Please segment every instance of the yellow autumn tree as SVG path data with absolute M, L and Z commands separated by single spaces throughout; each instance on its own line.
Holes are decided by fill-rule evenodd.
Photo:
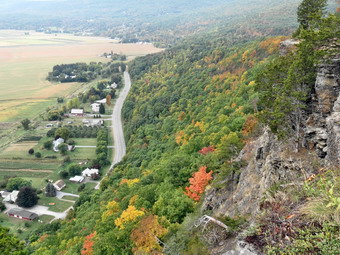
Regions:
M 115 213 L 119 212 L 120 209 L 119 204 L 115 201 L 110 201 L 112 202 L 108 202 L 108 204 L 106 205 L 106 209 L 103 213 L 102 216 L 102 221 L 104 221 L 109 217 Z
M 131 235 L 131 239 L 137 247 L 133 249 L 133 253 L 137 255 L 138 254 L 149 254 L 158 255 L 163 254 L 161 251 L 161 247 L 157 241 L 155 237 L 160 238 L 166 234 L 168 230 L 160 225 L 158 221 L 158 216 L 150 215 L 143 218 L 140 223 L 138 227 L 132 231 Z
M 136 207 L 132 205 L 130 205 L 121 215 L 120 217 L 115 220 L 115 224 L 118 228 L 123 229 L 125 228 L 124 224 L 128 222 L 134 221 L 139 217 L 144 215 L 144 212 L 140 210 L 136 209 Z

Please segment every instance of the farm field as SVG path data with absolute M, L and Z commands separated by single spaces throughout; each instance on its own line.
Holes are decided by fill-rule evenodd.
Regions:
M 22 116 L 31 118 L 37 115 L 41 110 L 46 108 L 55 104 L 55 98 L 59 96 L 66 96 L 79 89 L 81 84 L 68 83 L 66 84 L 53 84 L 46 80 L 46 76 L 52 69 L 54 65 L 81 62 L 99 61 L 103 62 L 107 60 L 99 55 L 111 51 L 127 55 L 129 59 L 133 58 L 137 56 L 162 51 L 150 44 L 146 45 L 134 44 L 120 44 L 113 40 L 108 38 L 74 36 L 69 34 L 46 34 L 29 31 L 29 35 L 25 35 L 25 31 L 2 30 L 0 33 L 0 87 L 1 91 L 0 98 L 0 122 L 10 122 L 22 120 Z

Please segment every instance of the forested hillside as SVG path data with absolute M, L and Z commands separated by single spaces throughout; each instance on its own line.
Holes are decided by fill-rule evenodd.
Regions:
M 322 171 L 320 175 L 315 174 L 308 182 L 293 186 L 281 186 L 281 179 L 267 190 L 272 199 L 263 202 L 256 218 L 242 212 L 234 217 L 227 216 L 226 210 L 219 216 L 204 200 L 205 190 L 229 192 L 238 184 L 240 174 L 249 163 L 238 156 L 242 148 L 248 144 L 250 157 L 262 157 L 260 152 L 253 153 L 252 143 L 263 131 L 263 125 L 269 125 L 273 133 L 283 138 L 277 144 L 282 145 L 296 133 L 296 127 L 288 121 L 290 116 L 308 105 L 312 88 L 316 75 L 316 65 L 339 53 L 333 51 L 338 45 L 339 17 L 331 15 L 326 18 L 323 11 L 298 16 L 308 25 L 301 24 L 294 36 L 303 42 L 291 53 L 279 57 L 279 44 L 288 37 L 280 36 L 265 37 L 246 28 L 232 29 L 221 28 L 217 31 L 188 39 L 161 53 L 138 58 L 129 64 L 129 70 L 133 79 L 133 87 L 123 109 L 127 147 L 127 155 L 102 182 L 99 191 L 83 192 L 65 221 L 56 221 L 39 229 L 28 240 L 28 253 L 37 255 L 70 254 L 210 254 L 215 246 L 223 246 L 228 238 L 234 237 L 247 227 L 244 239 L 266 254 L 337 254 L 339 246 L 339 203 L 338 170 Z M 215 221 L 228 232 L 213 232 L 219 242 L 203 239 L 202 234 L 199 218 L 204 215 L 213 216 Z M 270 34 L 270 26 L 258 30 Z M 296 221 L 290 224 L 284 221 L 295 217 Z M 314 161 L 315 168 L 319 168 L 319 161 Z M 287 153 L 290 162 L 295 158 Z M 300 208 L 306 209 L 305 214 L 299 212 Z M 240 183 L 244 186 L 258 183 Z M 284 193 L 291 197 L 282 199 Z M 304 154 L 305 149 L 296 154 Z
M 231 164 L 230 160 L 238 153 L 256 123 L 253 115 L 257 94 L 254 89 L 255 72 L 277 51 L 279 42 L 284 38 L 278 37 L 252 42 L 242 42 L 232 47 L 216 40 L 210 45 L 185 45 L 158 55 L 152 55 L 138 59 L 130 65 L 130 69 L 135 81 L 131 93 L 124 107 L 123 116 L 126 121 L 126 134 L 128 142 L 128 151 L 125 160 L 115 168 L 113 174 L 102 183 L 101 192 L 92 195 L 83 194 L 77 204 L 75 212 L 70 214 L 67 220 L 61 224 L 55 223 L 45 229 L 45 234 L 41 236 L 33 236 L 31 249 L 35 250 L 35 254 L 53 254 L 57 251 L 64 251 L 68 254 L 76 254 L 83 250 L 85 255 L 89 245 L 95 254 L 129 254 L 133 252 L 160 252 L 161 248 L 156 241 L 154 235 L 165 241 L 176 232 L 180 224 L 188 214 L 194 212 L 201 195 L 201 191 L 184 190 L 193 174 L 200 171 L 203 179 L 207 177 L 205 173 L 210 171 L 217 179 L 239 169 L 238 164 Z M 192 246 L 187 243 L 183 248 L 196 250 L 201 245 L 195 241 Z M 61 229 L 55 234 L 47 228 Z M 143 75 L 143 69 L 149 70 Z

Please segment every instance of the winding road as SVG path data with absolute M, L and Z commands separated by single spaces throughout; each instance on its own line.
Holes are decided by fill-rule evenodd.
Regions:
M 114 166 L 122 160 L 126 153 L 126 147 L 123 128 L 121 113 L 124 102 L 130 90 L 131 86 L 131 80 L 128 71 L 124 71 L 124 86 L 123 90 L 119 93 L 119 97 L 115 103 L 112 115 L 112 124 L 111 128 L 113 136 L 114 144 L 113 148 L 115 149 L 113 156 L 112 163 L 109 170 L 106 175 L 114 168 Z M 100 183 L 94 188 L 99 189 Z
M 126 147 L 123 129 L 121 114 L 123 104 L 128 94 L 131 87 L 131 81 L 129 73 L 126 70 L 124 73 L 124 83 L 125 85 L 123 89 L 120 93 L 118 98 L 114 106 L 112 117 L 112 129 L 114 141 L 114 145 L 115 149 L 112 164 L 110 168 L 110 170 L 112 170 L 115 164 L 119 163 L 122 160 L 126 153 Z

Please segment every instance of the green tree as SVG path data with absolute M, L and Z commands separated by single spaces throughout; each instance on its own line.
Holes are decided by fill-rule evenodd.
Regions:
M 15 190 L 19 190 L 21 188 L 25 186 L 31 186 L 31 182 L 18 177 L 14 177 L 16 178 L 10 178 L 6 186 L 6 190 L 11 191 Z
M 68 168 L 68 172 L 70 176 L 73 176 L 81 174 L 82 170 L 80 166 L 77 164 L 71 164 Z
M 0 226 L 0 254 L 5 255 L 23 255 L 27 254 L 27 253 L 24 248 L 24 242 L 19 241 L 18 239 L 9 233 L 9 229 Z
M 66 155 L 66 154 L 68 150 L 68 145 L 65 143 L 63 143 L 59 145 L 58 148 L 60 152 L 62 155 Z
M 26 118 L 27 119 L 22 120 L 21 123 L 23 127 L 25 130 L 29 130 L 29 124 L 32 122 L 30 120 Z
M 35 155 L 36 158 L 41 158 L 41 156 L 42 156 L 40 152 L 36 152 Z
M 303 29 L 308 29 L 314 25 L 316 23 L 324 16 L 327 4 L 327 0 L 303 0 L 301 4 L 299 5 L 297 13 L 298 19 L 298 21 Z
M 56 190 L 54 186 L 50 181 L 46 186 L 45 191 L 46 196 L 49 197 L 55 197 L 56 195 Z
M 60 127 L 62 128 L 58 128 L 55 133 L 56 136 L 60 136 L 62 138 L 66 141 L 69 137 L 71 132 L 70 131 L 69 129 L 65 127 Z
M 105 108 L 104 104 L 100 104 L 99 111 L 100 114 L 105 114 Z
M 18 206 L 26 208 L 28 208 L 32 207 L 37 204 L 38 200 L 38 197 L 35 190 L 31 187 L 26 186 L 21 188 L 20 188 L 17 200 L 16 203 L 17 201 Z
M 50 150 L 51 149 L 53 144 L 52 141 L 49 140 L 45 142 L 44 143 L 43 145 L 45 149 Z

